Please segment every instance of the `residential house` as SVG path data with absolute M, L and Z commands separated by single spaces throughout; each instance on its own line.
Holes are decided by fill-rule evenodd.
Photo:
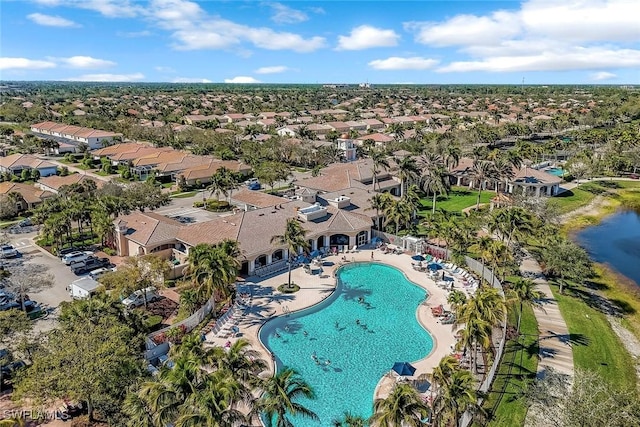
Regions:
M 202 184 L 207 184 L 211 182 L 212 176 L 216 173 L 219 168 L 224 167 L 231 171 L 242 174 L 241 175 L 246 176 L 251 172 L 252 168 L 244 163 L 234 160 L 230 161 L 226 161 L 209 158 L 207 156 L 208 162 L 196 166 L 187 168 L 179 172 L 175 173 L 176 182 L 181 185 L 192 186 L 199 182 Z
M 18 212 L 22 212 L 31 209 L 35 207 L 47 199 L 54 196 L 53 192 L 46 191 L 31 185 L 19 183 L 7 182 L 0 182 L 0 197 L 4 198 L 9 197 L 9 194 L 14 193 L 18 195 L 16 202 Z
M 58 194 L 63 186 L 67 186 L 75 184 L 79 184 L 86 181 L 92 181 L 96 184 L 96 188 L 99 188 L 103 186 L 105 182 L 99 180 L 97 181 L 86 175 L 78 173 L 62 176 L 54 175 L 42 178 L 37 181 L 35 185 L 43 190 L 53 193 Z
M 51 121 L 47 121 L 31 125 L 30 130 L 37 136 L 44 138 L 52 138 L 59 142 L 63 142 L 77 147 L 79 144 L 84 143 L 92 150 L 100 148 L 105 144 L 111 144 L 117 138 L 121 138 L 122 134 L 89 128 L 56 123 Z
M 17 153 L 4 157 L 0 157 L 0 172 L 4 173 L 8 173 L 19 176 L 23 170 L 38 170 L 41 177 L 45 177 L 57 174 L 57 166 L 49 161 L 41 160 L 29 154 L 21 154 Z

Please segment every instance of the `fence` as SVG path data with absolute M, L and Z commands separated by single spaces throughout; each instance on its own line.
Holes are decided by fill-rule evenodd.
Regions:
M 170 329 L 184 325 L 186 332 L 189 332 L 196 328 L 211 312 L 215 306 L 215 300 L 213 295 L 205 304 L 193 314 L 187 318 L 179 322 L 149 334 L 146 339 L 146 349 L 151 350 L 158 345 L 152 339 L 162 333 L 166 333 Z
M 505 318 L 500 326 L 501 330 L 501 337 L 497 347 L 496 356 L 490 369 L 481 385 L 478 390 L 484 393 L 488 391 L 495 377 L 502 358 L 506 341 L 506 337 L 507 323 Z M 501 283 L 491 269 L 487 268 L 483 264 L 472 258 L 465 256 L 465 260 L 467 267 L 479 276 L 483 276 L 484 280 L 497 290 L 504 298 L 504 291 Z M 459 427 L 468 427 L 472 421 L 472 416 L 469 412 L 465 412 L 461 418 Z M 424 246 L 432 250 L 442 251 L 450 257 L 450 251 L 434 245 L 426 244 Z M 478 404 L 482 404 L 483 399 L 480 399 Z

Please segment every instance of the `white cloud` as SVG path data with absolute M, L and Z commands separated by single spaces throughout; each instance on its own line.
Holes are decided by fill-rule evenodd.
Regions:
M 151 32 L 147 30 L 142 30 L 144 31 L 130 32 L 117 32 L 116 34 L 121 37 L 130 38 L 134 38 L 147 37 L 152 35 L 152 32 Z
M 616 74 L 609 72 L 602 71 L 600 72 L 596 72 L 591 74 L 590 76 L 591 80 L 595 81 L 599 81 L 610 80 L 616 78 L 617 76 Z
M 129 0 L 34 0 L 38 3 L 47 6 L 58 6 L 75 7 L 95 11 L 106 17 L 112 18 L 121 17 L 135 17 L 144 14 L 144 8 L 135 4 Z
M 266 67 L 261 67 L 254 71 L 257 74 L 271 74 L 282 73 L 290 70 L 289 67 L 285 66 L 268 66 Z
M 65 79 L 68 81 L 75 81 L 98 82 L 131 82 L 143 80 L 145 78 L 144 74 L 140 73 L 126 74 L 110 74 L 107 73 L 103 74 L 87 74 L 76 77 Z
M 260 81 L 252 77 L 248 76 L 237 76 L 230 79 L 224 79 L 224 83 L 233 83 L 246 84 L 261 83 Z
M 410 22 L 403 24 L 406 30 L 415 32 L 417 42 L 434 46 L 471 45 L 483 45 L 495 43 L 505 38 L 517 35 L 520 30 L 519 19 L 511 13 L 498 11 L 489 16 L 458 15 L 443 23 L 429 22 Z
M 279 32 L 266 27 L 252 27 L 240 24 L 215 16 L 210 16 L 196 3 L 186 0 L 155 0 L 151 2 L 149 11 L 151 19 L 155 20 L 160 27 L 172 31 L 172 36 L 176 41 L 173 47 L 179 50 L 226 49 L 237 46 L 245 42 L 250 43 L 257 47 L 269 50 L 291 50 L 297 52 L 310 52 L 326 46 L 326 40 L 322 37 L 317 36 L 306 38 L 294 33 L 286 32 Z
M 175 71 L 176 70 L 172 68 L 167 66 L 158 66 L 154 67 L 154 69 L 159 72 L 166 73 L 174 73 Z
M 577 47 L 569 49 L 560 48 L 556 50 L 528 55 L 508 56 L 494 56 L 475 61 L 457 61 L 437 69 L 438 72 L 461 72 L 476 71 L 499 72 L 530 71 L 553 71 L 586 70 L 592 69 L 640 67 L 640 50 L 624 49 L 612 49 L 597 47 L 583 48 Z
M 57 63 L 50 61 L 38 60 L 34 60 L 25 58 L 11 57 L 0 57 L 0 70 L 17 69 L 26 69 L 30 70 L 39 69 L 55 68 Z
M 353 28 L 349 36 L 339 36 L 337 50 L 359 50 L 377 47 L 387 47 L 396 46 L 400 37 L 399 35 L 392 30 L 381 29 L 366 25 L 364 25 L 354 28 Z
M 212 81 L 207 79 L 201 78 L 200 78 L 179 77 L 172 80 L 173 83 L 212 83 Z
M 374 60 L 368 63 L 371 68 L 379 70 L 423 70 L 431 68 L 438 64 L 439 61 L 434 59 L 419 57 L 409 57 L 405 58 L 401 57 L 388 57 L 390 58 Z
M 459 53 L 469 56 L 442 67 L 436 71 L 447 72 L 482 71 L 495 72 L 526 71 L 556 71 L 629 67 L 638 67 L 638 47 L 627 44 L 640 41 L 640 26 L 637 19 L 638 13 L 637 2 L 630 0 L 567 0 L 559 3 L 546 0 L 530 0 L 523 2 L 518 10 L 498 10 L 482 16 L 470 15 L 458 15 L 441 22 L 410 22 L 403 24 L 406 30 L 414 32 L 417 42 L 437 47 L 448 46 L 459 46 Z
M 27 18 L 39 25 L 57 27 L 81 27 L 81 25 L 73 21 L 64 18 L 59 16 L 48 15 L 39 13 L 32 13 L 27 16 Z
M 73 68 L 87 69 L 98 68 L 104 68 L 111 67 L 117 65 L 115 62 L 107 60 L 99 59 L 88 56 L 72 56 L 74 57 L 62 58 L 47 58 L 53 60 L 58 61 L 67 66 Z
M 273 14 L 271 20 L 277 23 L 282 24 L 291 24 L 303 22 L 309 19 L 307 15 L 303 12 L 289 7 L 280 3 L 267 3 L 273 10 Z

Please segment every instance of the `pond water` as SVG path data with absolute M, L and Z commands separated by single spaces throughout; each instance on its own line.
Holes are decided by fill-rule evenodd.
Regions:
M 610 216 L 597 225 L 586 228 L 577 233 L 575 237 L 577 242 L 588 251 L 594 261 L 606 263 L 623 275 L 631 279 L 640 287 L 640 215 L 633 211 L 623 211 Z

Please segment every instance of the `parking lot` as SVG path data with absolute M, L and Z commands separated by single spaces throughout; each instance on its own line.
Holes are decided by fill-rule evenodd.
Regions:
M 52 311 L 63 301 L 70 301 L 71 299 L 66 288 L 70 283 L 78 278 L 57 257 L 46 252 L 35 245 L 32 240 L 36 235 L 36 232 L 25 234 L 7 234 L 8 241 L 21 253 L 19 257 L 2 260 L 2 265 L 9 271 L 11 275 L 7 284 L 7 290 L 16 293 L 20 292 L 20 285 L 31 300 L 38 302 L 48 311 Z

